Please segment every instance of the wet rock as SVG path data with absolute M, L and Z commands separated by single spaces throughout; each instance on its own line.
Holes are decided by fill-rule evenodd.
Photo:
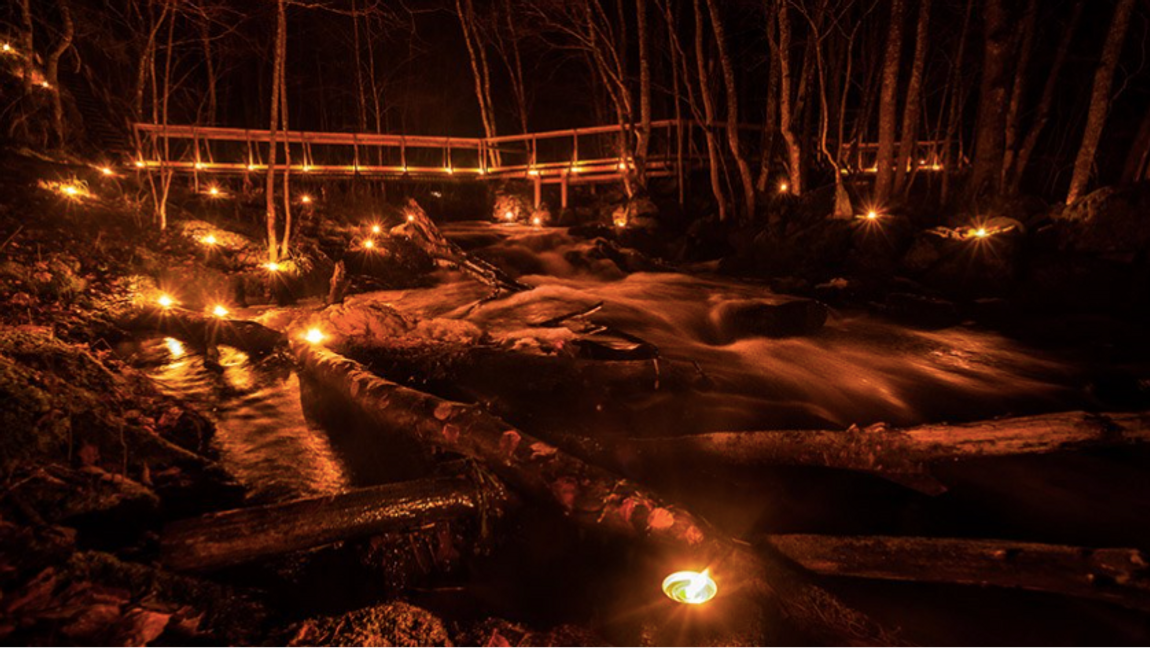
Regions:
M 719 341 L 728 342 L 749 337 L 788 337 L 810 335 L 823 328 L 828 316 L 828 308 L 817 301 L 805 299 L 771 302 L 760 300 L 732 300 L 724 302 L 713 310 L 711 315 Z
M 475 324 L 463 320 L 431 318 L 427 319 L 415 319 L 405 316 L 389 305 L 376 301 L 351 298 L 344 303 L 328 307 L 320 315 L 322 328 L 341 343 L 361 347 L 384 346 L 399 347 L 427 343 L 450 343 L 468 345 L 478 343 L 484 336 L 483 331 Z
M 61 486 L 78 490 L 63 500 L 53 498 L 49 488 L 38 502 L 44 505 L 38 513 L 53 519 L 133 502 L 149 509 L 155 497 L 141 489 L 140 483 L 161 491 L 176 493 L 227 482 L 204 457 L 186 450 L 158 433 L 172 422 L 158 423 L 173 404 L 150 383 L 119 367 L 116 372 L 83 346 L 66 344 L 53 338 L 29 332 L 0 328 L 0 397 L 5 403 L 0 420 L 7 433 L 0 438 L 0 469 L 32 472 L 46 466 L 55 470 L 78 469 L 80 473 L 59 473 L 56 478 L 73 476 L 79 481 Z
M 1146 228 L 1146 216 L 1150 211 L 1150 183 L 1145 182 L 1122 188 L 1104 187 L 1095 191 L 1062 210 L 1055 219 L 1063 249 L 1081 252 L 1101 254 L 1144 251 L 1150 248 L 1150 228 Z
M 876 220 L 852 219 L 851 246 L 846 259 L 846 267 L 851 275 L 874 275 L 889 276 L 897 270 L 901 259 L 912 239 L 909 221 L 904 218 L 887 214 L 879 216 Z
M 958 324 L 961 320 L 957 306 L 952 302 L 942 299 L 907 293 L 892 293 L 887 296 L 882 308 L 883 312 L 892 317 L 906 323 L 926 328 L 944 328 Z
M 534 226 L 543 226 L 552 224 L 552 214 L 549 207 L 546 203 L 542 203 L 531 211 L 530 216 L 530 224 Z
M 528 222 L 533 210 L 533 188 L 526 182 L 509 181 L 496 187 L 492 215 L 492 220 L 505 223 L 518 222 Z
M 964 298 L 974 298 L 1007 295 L 1014 289 L 1019 266 L 1020 232 L 1015 229 L 998 233 L 986 238 L 968 238 L 940 236 L 932 231 L 919 233 L 902 260 L 900 269 L 910 277 L 937 292 Z
M 451 641 L 443 622 L 429 611 L 404 602 L 392 602 L 350 612 L 337 616 L 309 619 L 299 623 L 287 645 L 292 646 L 432 646 L 451 645 Z
M 732 244 L 738 251 L 747 270 L 756 274 L 771 276 L 783 274 L 790 274 L 821 281 L 839 274 L 851 247 L 853 232 L 853 222 L 820 218 L 804 223 L 796 222 L 787 224 L 781 233 L 765 227 L 757 232 L 737 231 L 731 234 Z
M 395 309 L 383 303 L 372 301 L 349 300 L 345 303 L 332 306 L 324 310 L 322 315 L 326 324 L 325 329 L 337 336 L 347 338 L 386 339 L 405 336 L 413 327 L 413 323 Z
M 612 210 L 611 223 L 614 227 L 655 231 L 658 227 L 658 221 L 659 211 L 657 206 L 648 196 L 635 196 Z

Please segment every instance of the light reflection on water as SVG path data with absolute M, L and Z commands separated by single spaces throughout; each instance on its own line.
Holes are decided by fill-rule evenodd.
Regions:
M 142 341 L 135 357 L 143 363 L 141 370 L 154 379 L 164 392 L 196 405 L 216 422 L 217 430 L 212 443 L 226 469 L 248 489 L 250 500 L 264 502 L 335 493 L 348 489 L 349 479 L 325 432 L 306 418 L 301 405 L 299 379 L 293 371 L 251 361 L 245 353 L 230 347 L 220 346 L 219 371 L 205 367 L 202 354 L 192 352 L 175 337 Z

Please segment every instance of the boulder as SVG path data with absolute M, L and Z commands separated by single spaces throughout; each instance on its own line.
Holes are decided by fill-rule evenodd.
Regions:
M 493 205 L 492 220 L 505 223 L 522 222 L 528 222 L 533 210 L 533 189 L 525 182 L 507 182 L 495 188 L 495 197 Z
M 1091 193 L 1064 209 L 1054 217 L 1062 248 L 1079 252 L 1099 254 L 1132 253 L 1142 252 L 1150 248 L 1150 228 L 1146 227 L 1146 219 L 1150 209 L 1150 182 L 1145 182 L 1126 187 L 1104 187 Z
M 1018 273 L 1018 258 L 1021 247 L 1021 233 L 1017 228 L 993 234 L 985 238 L 972 238 L 957 234 L 957 230 L 932 230 L 919 233 L 901 261 L 901 269 L 907 276 L 939 293 L 965 298 L 974 298 L 1005 295 L 1012 293 Z

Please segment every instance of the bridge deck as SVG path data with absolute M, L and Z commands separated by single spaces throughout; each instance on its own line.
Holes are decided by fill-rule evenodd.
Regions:
M 140 169 L 159 169 L 198 174 L 243 174 L 268 170 L 263 158 L 274 139 L 278 149 L 276 170 L 314 176 L 354 177 L 359 176 L 390 179 L 489 180 L 524 178 L 539 184 L 575 184 L 619 182 L 625 173 L 634 169 L 635 161 L 619 156 L 621 138 L 634 135 L 634 128 L 614 125 L 482 138 L 300 131 L 271 132 L 267 130 L 139 123 L 134 125 L 140 154 L 135 164 Z M 670 176 L 706 165 L 704 126 L 691 120 L 664 120 L 653 122 L 645 168 L 648 176 Z M 942 170 L 940 142 L 919 141 L 915 155 L 919 171 Z M 853 146 L 854 159 L 846 173 L 873 172 L 874 146 L 865 143 Z M 740 125 L 740 135 L 749 154 L 757 154 L 761 140 L 761 126 Z M 727 128 L 725 123 L 710 124 L 711 129 Z

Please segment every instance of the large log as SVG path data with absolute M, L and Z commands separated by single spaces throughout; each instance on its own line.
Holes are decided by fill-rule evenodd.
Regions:
M 837 644 L 890 644 L 896 637 L 865 615 L 844 605 L 828 592 L 812 584 L 786 560 L 769 550 L 760 553 L 728 536 L 689 511 L 669 503 L 636 484 L 577 458 L 516 428 L 476 407 L 452 402 L 396 384 L 376 376 L 360 364 L 324 348 L 295 341 L 292 352 L 319 386 L 352 402 L 382 428 L 407 435 L 422 444 L 481 460 L 512 489 L 558 507 L 576 524 L 585 528 L 657 543 L 696 565 L 709 565 L 724 591 L 742 591 L 754 600 L 760 600 L 799 631 L 816 640 Z
M 815 466 L 868 472 L 930 492 L 944 488 L 930 477 L 930 466 L 935 463 L 986 457 L 1040 454 L 1150 442 L 1150 412 L 1093 414 L 1082 412 L 1066 412 L 953 425 L 927 425 L 903 429 L 875 426 L 864 429 L 853 427 L 845 431 L 799 430 L 720 432 L 670 438 L 594 439 L 569 439 L 564 441 L 581 454 L 612 465 L 667 465 L 668 461 L 685 460 L 743 466 Z
M 889 580 L 960 584 L 1024 589 L 1106 601 L 1137 610 L 1150 611 L 1150 562 L 1141 550 L 1126 548 L 1089 548 L 1010 541 L 903 537 L 842 537 L 807 535 L 775 535 L 766 540 L 785 555 L 811 571 L 827 575 Z
M 210 347 L 221 344 L 237 348 L 252 355 L 266 355 L 278 349 L 286 347 L 283 333 L 266 327 L 256 322 L 211 316 L 197 311 L 176 307 L 165 308 L 148 306 L 134 309 L 120 318 L 117 323 L 125 329 L 155 331 L 178 338 L 196 345 Z
M 221 512 L 171 523 L 161 533 L 161 557 L 165 567 L 176 570 L 207 570 L 240 564 L 263 558 L 449 519 L 498 513 L 507 502 L 507 492 L 497 484 L 478 485 L 473 478 L 450 476 L 365 488 L 331 496 Z
M 438 264 L 459 269 L 493 289 L 497 293 L 503 292 L 512 293 L 533 289 L 531 286 L 516 281 L 500 269 L 484 260 L 469 254 L 442 234 L 414 199 L 410 199 L 403 211 L 405 220 L 390 230 L 390 235 L 406 237 L 429 254 Z

